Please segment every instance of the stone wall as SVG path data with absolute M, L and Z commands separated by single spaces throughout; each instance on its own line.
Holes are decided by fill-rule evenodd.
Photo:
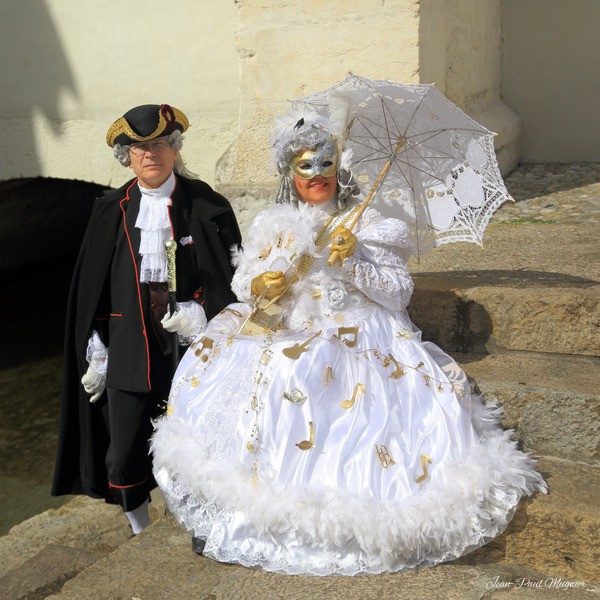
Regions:
M 428 83 L 435 82 L 438 88 L 473 118 L 497 134 L 495 146 L 501 170 L 505 175 L 511 172 L 519 162 L 521 126 L 521 117 L 501 99 L 502 69 L 502 25 L 501 0 L 421 0 L 419 41 L 420 55 L 420 81 Z
M 600 37 L 597 32 L 600 21 L 600 2 L 593 0 L 504 0 L 502 10 L 504 49 L 502 80 L 502 94 L 506 100 L 523 118 L 522 155 L 523 161 L 536 163 L 557 162 L 600 161 L 600 120 L 598 116 L 600 81 Z
M 270 160 L 268 141 L 274 117 L 288 110 L 290 100 L 327 87 L 346 76 L 348 71 L 374 78 L 387 78 L 408 82 L 418 82 L 418 38 L 419 0 L 349 0 L 336 2 L 273 0 L 267 4 L 261 0 L 242 0 L 238 5 L 238 24 L 236 37 L 240 59 L 240 136 L 217 166 L 217 183 L 230 189 L 245 189 L 273 185 L 273 174 L 265 168 Z
M 237 136 L 238 82 L 238 61 L 234 40 L 235 8 L 233 0 L 197 0 L 126 2 L 118 0 L 13 0 L 0 4 L 0 37 L 3 47 L 0 57 L 0 79 L 2 86 L 0 105 L 0 180 L 40 176 L 91 181 L 103 185 L 118 186 L 129 178 L 131 172 L 118 164 L 104 140 L 108 127 L 129 108 L 138 104 L 167 102 L 180 108 L 188 115 L 191 126 L 186 138 L 183 154 L 191 169 L 209 182 L 213 182 L 215 162 Z

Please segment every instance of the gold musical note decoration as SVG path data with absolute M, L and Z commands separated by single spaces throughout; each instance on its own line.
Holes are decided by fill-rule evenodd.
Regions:
M 421 467 L 423 471 L 423 474 L 416 478 L 415 482 L 419 484 L 427 479 L 428 475 L 427 463 L 431 464 L 432 462 L 431 458 L 425 454 L 421 454 Z
M 313 423 L 311 420 L 309 423 L 309 440 L 305 440 L 295 444 L 299 449 L 303 450 L 307 450 L 311 449 L 314 445 L 314 428 Z
M 357 344 L 359 329 L 358 325 L 353 327 L 338 327 L 338 333 L 335 337 L 336 337 L 345 344 L 349 347 L 355 347 Z M 352 339 L 343 339 L 342 336 L 348 334 L 354 337 Z
M 383 468 L 386 469 L 395 464 L 396 464 L 388 450 L 385 445 L 377 445 L 376 443 L 375 447 L 377 455 Z
M 404 338 L 410 338 L 414 337 L 415 333 L 410 330 L 403 328 L 401 328 L 396 334 L 397 337 L 401 339 Z
M 391 378 L 392 377 L 396 379 L 400 379 L 405 373 L 405 372 L 402 367 L 392 354 L 389 354 L 389 356 L 390 360 L 394 363 L 395 369 L 391 374 Z
M 330 366 L 326 366 L 324 371 L 323 378 L 323 382 L 325 386 L 328 386 L 331 382 L 335 380 L 335 376 L 334 376 L 332 367 Z
M 298 359 L 302 353 L 307 351 L 309 343 L 321 335 L 322 331 L 318 331 L 306 341 L 300 344 L 296 343 L 292 346 L 284 349 L 282 351 L 285 356 L 293 360 Z
M 342 401 L 340 404 L 344 409 L 348 409 L 354 406 L 357 397 L 362 397 L 364 394 L 366 389 L 364 384 L 358 383 L 356 385 L 351 399 Z
M 195 350 L 195 355 L 200 358 L 201 362 L 207 362 L 213 349 L 214 343 L 214 339 L 207 337 L 202 337 L 197 343 L 202 344 L 201 347 Z

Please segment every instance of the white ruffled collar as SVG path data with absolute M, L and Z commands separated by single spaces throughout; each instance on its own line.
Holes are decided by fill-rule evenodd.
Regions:
M 135 225 L 140 231 L 140 245 L 139 252 L 142 257 L 140 268 L 140 282 L 167 282 L 167 261 L 164 243 L 172 238 L 172 226 L 168 209 L 171 204 L 171 195 L 177 183 L 173 172 L 170 176 L 160 187 L 153 189 L 147 189 L 138 184 L 141 194 L 140 209 Z

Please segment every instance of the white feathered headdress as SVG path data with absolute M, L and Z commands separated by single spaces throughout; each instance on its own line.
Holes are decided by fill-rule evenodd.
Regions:
M 333 140 L 337 146 L 340 157 L 339 168 L 348 169 L 351 157 L 351 151 L 344 148 L 350 123 L 350 101 L 341 95 L 337 95 L 324 107 L 304 106 L 295 109 L 276 120 L 271 136 L 274 166 L 281 175 L 289 171 L 291 158 L 304 148 L 311 149 L 328 140 Z

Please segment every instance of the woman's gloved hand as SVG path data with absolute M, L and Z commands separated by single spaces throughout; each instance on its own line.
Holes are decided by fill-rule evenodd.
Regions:
M 262 296 L 264 293 L 264 297 L 269 300 L 279 296 L 284 293 L 288 286 L 288 283 L 286 278 L 282 271 L 269 271 L 259 275 L 252 279 L 251 284 L 251 293 L 256 298 Z
M 332 243 L 329 251 L 332 256 L 336 256 L 335 262 L 339 261 L 341 263 L 348 257 L 353 255 L 355 251 L 357 240 L 356 236 L 348 229 L 340 224 L 334 231 L 332 235 Z

